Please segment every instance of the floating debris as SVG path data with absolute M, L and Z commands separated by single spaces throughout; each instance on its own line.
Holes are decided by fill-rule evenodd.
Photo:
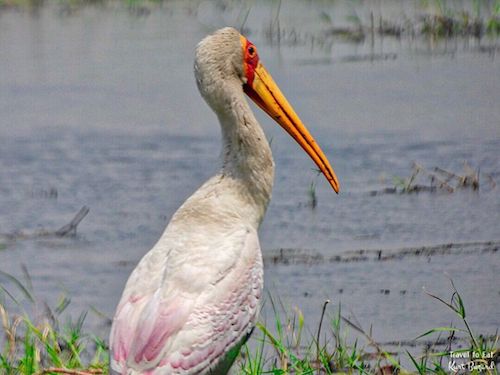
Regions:
M 480 173 L 480 169 L 475 170 L 466 162 L 464 162 L 464 174 L 459 174 L 452 172 L 440 167 L 434 167 L 429 171 L 421 165 L 414 161 L 412 171 L 409 177 L 404 179 L 399 177 L 394 177 L 394 187 L 387 188 L 376 191 L 371 191 L 369 195 L 374 196 L 386 194 L 409 194 L 425 192 L 435 193 L 436 192 L 453 193 L 460 190 L 468 189 L 474 191 L 479 191 L 480 187 L 480 181 L 486 182 L 491 190 L 496 188 L 496 183 L 491 174 Z
M 34 189 L 29 192 L 30 197 L 33 198 L 52 199 L 57 200 L 58 196 L 58 192 L 57 188 L 53 187 L 51 187 L 47 190 L 48 189 Z
M 394 249 L 373 249 L 367 250 L 363 249 L 343 252 L 333 256 L 326 256 L 320 253 L 310 250 L 298 249 L 281 249 L 268 251 L 264 253 L 264 262 L 266 266 L 273 265 L 294 265 L 301 264 L 312 265 L 330 263 L 344 263 L 355 262 L 378 261 L 401 260 L 408 257 L 423 257 L 442 256 L 464 254 L 474 254 L 497 253 L 500 248 L 500 241 L 489 241 L 485 242 L 452 243 L 428 246 Z
M 35 232 L 26 232 L 22 230 L 11 233 L 0 233 L 0 239 L 3 239 L 7 241 L 14 241 L 32 239 L 52 237 L 72 237 L 76 236 L 77 228 L 81 221 L 86 217 L 90 210 L 87 206 L 83 206 L 73 218 L 69 223 L 56 230 L 48 230 L 42 229 Z

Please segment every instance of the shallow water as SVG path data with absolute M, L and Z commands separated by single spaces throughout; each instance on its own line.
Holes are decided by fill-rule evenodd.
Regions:
M 129 10 L 117 5 L 64 8 L 49 5 L 32 12 L 3 9 L 0 13 L 0 234 L 60 228 L 85 204 L 91 211 L 79 226 L 77 238 L 2 239 L 0 269 L 22 278 L 21 264 L 27 265 L 37 297 L 54 304 L 62 293 L 72 298 L 71 310 L 75 315 L 91 306 L 111 317 L 126 279 L 141 256 L 155 243 L 174 211 L 200 184 L 218 169 L 219 131 L 216 119 L 198 94 L 192 72 L 193 47 L 206 33 L 227 24 L 239 25 L 250 8 L 245 26 L 251 39 L 259 48 L 261 58 L 329 157 L 341 181 L 342 193 L 336 197 L 322 177 L 316 177 L 312 163 L 284 133 L 259 111 L 257 115 L 270 139 L 277 168 L 273 199 L 259 234 L 266 259 L 279 248 L 330 256 L 361 249 L 399 249 L 442 244 L 479 242 L 471 251 L 398 258 L 384 261 L 266 264 L 266 290 L 287 306 L 301 309 L 314 327 L 326 298 L 372 330 L 377 341 L 411 339 L 433 327 L 449 324 L 455 316 L 423 293 L 423 287 L 448 299 L 452 292 L 445 273 L 452 277 L 464 298 L 472 327 L 481 333 L 493 333 L 499 327 L 500 265 L 498 251 L 484 251 L 486 241 L 500 241 L 500 189 L 491 187 L 486 176 L 481 179 L 481 191 L 409 195 L 385 194 L 373 196 L 369 193 L 393 185 L 393 176 L 408 177 L 414 160 L 429 169 L 436 165 L 462 174 L 464 161 L 500 182 L 500 107 L 498 103 L 500 64 L 492 53 L 482 53 L 480 47 L 493 41 L 450 41 L 433 46 L 424 42 L 389 39 L 354 44 L 339 40 L 323 41 L 320 37 L 327 27 L 320 16 L 324 11 L 340 24 L 352 10 L 348 2 L 283 2 L 278 19 L 284 32 L 279 44 L 271 31 L 277 16 L 276 4 L 267 2 L 231 3 L 219 8 L 209 2 L 168 2 L 151 10 L 139 7 Z M 398 2 L 386 2 L 378 11 L 398 18 L 402 11 Z M 104 335 L 109 328 L 99 317 L 91 315 L 88 326 Z M 317 207 L 312 210 L 308 193 L 311 182 L 316 182 Z M 363 18 L 369 13 L 368 5 L 362 3 L 356 11 Z M 0 282 L 11 291 L 16 287 L 0 274 Z M 270 303 L 266 303 L 264 316 L 272 317 Z

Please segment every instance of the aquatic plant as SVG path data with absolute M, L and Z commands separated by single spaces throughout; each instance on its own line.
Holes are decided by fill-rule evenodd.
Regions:
M 487 33 L 493 36 L 497 37 L 500 33 L 500 0 L 496 0 L 495 4 L 493 8 L 492 13 L 488 20 L 487 19 L 486 27 Z
M 480 168 L 474 169 L 466 162 L 463 163 L 463 174 L 452 172 L 441 167 L 437 166 L 429 170 L 424 167 L 417 162 L 413 162 L 411 173 L 408 177 L 404 178 L 397 176 L 393 176 L 393 187 L 388 188 L 378 191 L 371 191 L 369 194 L 373 196 L 383 194 L 409 194 L 425 192 L 429 192 L 433 193 L 437 192 L 452 193 L 462 190 L 469 190 L 479 192 L 482 185 L 486 185 L 486 189 L 492 190 L 496 188 L 496 182 L 490 173 L 480 173 Z
M 318 169 L 314 169 L 315 173 L 315 177 L 311 180 L 308 191 L 309 202 L 308 203 L 310 207 L 314 210 L 317 206 L 318 199 L 317 197 L 316 190 L 316 186 L 318 178 L 321 173 Z

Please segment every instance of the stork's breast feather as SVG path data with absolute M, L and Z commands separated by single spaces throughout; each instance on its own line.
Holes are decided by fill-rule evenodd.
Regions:
M 193 373 L 215 365 L 226 352 L 244 338 L 253 325 L 256 318 L 262 287 L 262 261 L 256 231 L 248 228 L 241 228 L 232 232 L 220 247 L 211 249 L 214 255 L 212 259 L 223 264 L 212 265 L 212 269 L 194 270 L 189 267 L 207 267 L 207 261 L 202 261 L 191 251 L 193 264 L 189 262 L 189 256 L 177 257 L 170 251 L 162 286 L 152 294 L 134 298 L 130 295 L 121 303 L 115 318 L 111 343 L 113 354 L 113 367 L 120 371 L 129 366 L 139 369 L 162 369 L 168 373 Z M 190 279 L 197 284 L 196 289 L 184 284 L 189 278 L 186 272 L 191 274 Z M 216 256 L 224 251 L 227 259 Z M 223 246 L 232 246 L 230 253 Z M 202 289 L 200 280 L 206 283 Z

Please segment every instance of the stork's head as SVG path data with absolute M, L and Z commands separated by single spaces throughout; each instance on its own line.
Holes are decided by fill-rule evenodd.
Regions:
M 226 91 L 234 90 L 234 86 L 242 86 L 245 82 L 244 63 L 241 48 L 240 33 L 232 27 L 226 27 L 204 38 L 197 46 L 194 66 L 196 79 L 198 87 L 202 95 L 217 114 L 220 107 L 230 104 L 230 94 Z
M 314 161 L 337 193 L 339 192 L 339 183 L 334 171 L 326 157 L 311 135 L 260 61 L 257 48 L 234 28 L 227 27 L 217 31 L 203 39 L 197 46 L 195 61 L 195 74 L 198 87 L 203 97 L 216 113 L 224 112 L 224 107 L 231 108 L 234 93 L 243 91 L 262 109 L 292 136 Z

